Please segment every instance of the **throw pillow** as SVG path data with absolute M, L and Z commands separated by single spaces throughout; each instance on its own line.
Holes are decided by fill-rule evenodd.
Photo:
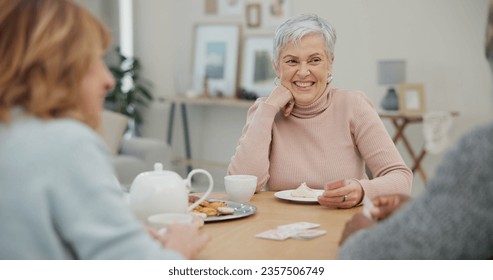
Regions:
M 110 151 L 113 155 L 117 155 L 120 148 L 122 138 L 127 128 L 128 122 L 128 117 L 122 114 L 118 113 L 112 111 L 104 110 L 102 116 L 102 124 L 101 129 L 103 138 L 107 144 Z

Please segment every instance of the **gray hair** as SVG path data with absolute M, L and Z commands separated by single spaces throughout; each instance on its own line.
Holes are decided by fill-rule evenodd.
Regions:
M 273 41 L 274 45 L 273 50 L 273 58 L 275 63 L 277 64 L 279 59 L 279 50 L 292 42 L 297 45 L 303 37 L 310 34 L 318 34 L 322 35 L 325 41 L 329 56 L 334 56 L 334 51 L 336 39 L 336 31 L 327 21 L 314 14 L 310 14 L 308 15 L 302 15 L 290 18 L 284 22 L 277 28 Z

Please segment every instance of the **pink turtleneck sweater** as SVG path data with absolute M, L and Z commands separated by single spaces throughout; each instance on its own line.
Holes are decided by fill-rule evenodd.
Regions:
M 342 179 L 355 179 L 361 184 L 366 196 L 372 198 L 378 195 L 393 193 L 410 194 L 412 185 L 412 172 L 405 164 L 396 148 L 371 102 L 362 91 L 344 90 L 329 86 L 321 97 L 311 105 L 303 106 L 296 105 L 288 117 L 284 117 L 275 106 L 265 103 L 265 98 L 258 99 L 248 112 L 247 121 L 228 169 L 228 174 L 250 174 L 258 177 L 257 192 L 265 187 L 273 191 L 297 188 L 303 181 L 311 188 L 322 189 L 327 183 Z M 375 178 L 369 180 L 365 172 L 365 161 Z

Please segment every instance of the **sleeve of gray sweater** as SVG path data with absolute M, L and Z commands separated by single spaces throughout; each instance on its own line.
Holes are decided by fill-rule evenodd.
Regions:
M 464 137 L 445 155 L 441 164 L 437 169 L 435 176 L 421 194 L 388 219 L 371 228 L 357 232 L 347 240 L 340 249 L 338 255 L 339 259 L 483 259 L 493 257 L 493 124 L 475 130 Z

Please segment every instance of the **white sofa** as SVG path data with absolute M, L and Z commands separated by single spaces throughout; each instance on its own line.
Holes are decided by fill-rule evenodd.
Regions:
M 121 114 L 105 110 L 102 117 L 102 135 L 108 145 L 110 152 L 114 155 L 113 162 L 117 177 L 123 190 L 128 191 L 135 177 L 142 172 L 153 170 L 154 163 L 161 162 L 165 169 L 171 169 L 171 165 L 172 151 L 170 146 L 164 141 L 152 138 L 140 137 L 132 137 L 127 139 L 124 135 L 128 124 L 128 118 Z

